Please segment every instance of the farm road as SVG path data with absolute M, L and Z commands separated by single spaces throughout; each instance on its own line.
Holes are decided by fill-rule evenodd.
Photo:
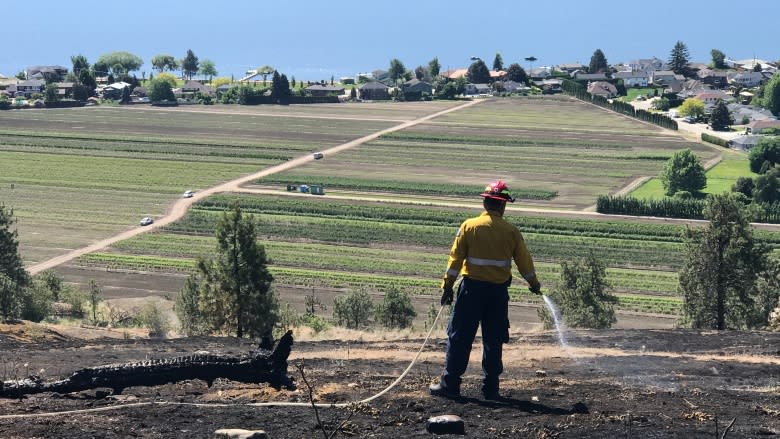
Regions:
M 238 191 L 241 185 L 263 177 L 288 170 L 305 164 L 315 160 L 311 154 L 303 156 L 263 170 L 218 185 L 198 192 L 191 198 L 182 198 L 173 203 L 166 214 L 148 226 L 139 226 L 87 246 L 41 262 L 28 267 L 30 274 L 34 275 L 40 272 L 70 261 L 85 254 L 102 249 L 115 243 L 124 240 L 169 224 L 183 217 L 193 203 L 216 193 Z M 427 121 L 451 112 L 466 108 L 481 102 L 481 100 L 474 100 L 466 103 L 390 127 L 322 151 L 326 155 L 334 154 L 360 145 L 373 140 L 385 134 L 405 129 Z

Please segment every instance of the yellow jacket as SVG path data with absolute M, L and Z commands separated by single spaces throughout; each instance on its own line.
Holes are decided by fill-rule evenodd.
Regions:
M 485 211 L 480 216 L 468 219 L 461 224 L 450 251 L 447 269 L 441 287 L 452 287 L 459 274 L 469 278 L 499 284 L 509 281 L 511 275 L 511 265 L 513 260 L 523 278 L 531 285 L 539 285 L 531 255 L 518 228 L 503 219 L 500 214 L 490 211 Z

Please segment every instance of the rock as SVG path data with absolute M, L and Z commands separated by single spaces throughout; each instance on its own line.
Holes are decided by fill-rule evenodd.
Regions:
M 438 434 L 450 434 L 465 435 L 465 428 L 464 421 L 459 416 L 453 415 L 442 415 L 440 416 L 432 417 L 427 420 L 426 429 L 429 433 Z
M 215 432 L 215 438 L 220 439 L 268 439 L 268 436 L 265 431 L 261 430 L 228 429 L 220 429 Z

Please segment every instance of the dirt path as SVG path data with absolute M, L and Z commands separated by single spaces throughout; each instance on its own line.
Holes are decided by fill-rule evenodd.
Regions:
M 102 249 L 115 243 L 164 226 L 173 222 L 184 216 L 192 204 L 213 194 L 224 192 L 237 191 L 242 184 L 270 175 L 288 170 L 305 164 L 314 160 L 312 155 L 308 154 L 283 163 L 198 192 L 191 198 L 182 198 L 175 202 L 164 216 L 148 226 L 134 228 L 84 247 L 41 262 L 28 267 L 28 271 L 33 275 L 72 260 L 85 254 Z M 396 125 L 322 151 L 326 156 L 340 152 L 360 145 L 392 132 L 399 131 L 443 115 L 466 108 L 481 102 L 479 99 Z

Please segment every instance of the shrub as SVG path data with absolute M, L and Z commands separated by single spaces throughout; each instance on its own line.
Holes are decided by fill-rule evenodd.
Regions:
M 141 326 L 149 330 L 149 337 L 156 338 L 165 338 L 166 335 L 170 328 L 170 325 L 159 305 L 153 302 L 148 302 L 143 307 L 137 318 L 138 321 Z
M 347 293 L 334 298 L 334 317 L 337 323 L 342 326 L 353 329 L 364 327 L 369 325 L 374 305 L 368 293 L 364 290 L 352 290 Z
M 51 312 L 53 300 L 51 292 L 45 283 L 36 280 L 30 287 L 25 289 L 22 295 L 21 308 L 21 317 L 26 320 L 37 322 L 44 320 Z
M 616 322 L 614 307 L 618 302 L 617 298 L 609 293 L 610 286 L 606 281 L 606 266 L 592 254 L 586 257 L 575 261 L 565 261 L 561 263 L 561 277 L 559 285 L 549 296 L 557 305 L 563 318 L 568 326 L 595 329 L 606 329 Z M 552 317 L 546 307 L 538 311 L 547 328 L 552 328 Z
M 320 316 L 314 315 L 306 315 L 302 317 L 301 323 L 305 326 L 311 328 L 315 333 L 319 333 L 326 330 L 330 328 L 330 323 L 327 322 L 327 320 Z
M 376 319 L 384 326 L 388 328 L 406 328 L 411 326 L 413 320 L 417 314 L 412 304 L 408 294 L 391 285 L 385 295 L 384 301 L 376 310 Z

